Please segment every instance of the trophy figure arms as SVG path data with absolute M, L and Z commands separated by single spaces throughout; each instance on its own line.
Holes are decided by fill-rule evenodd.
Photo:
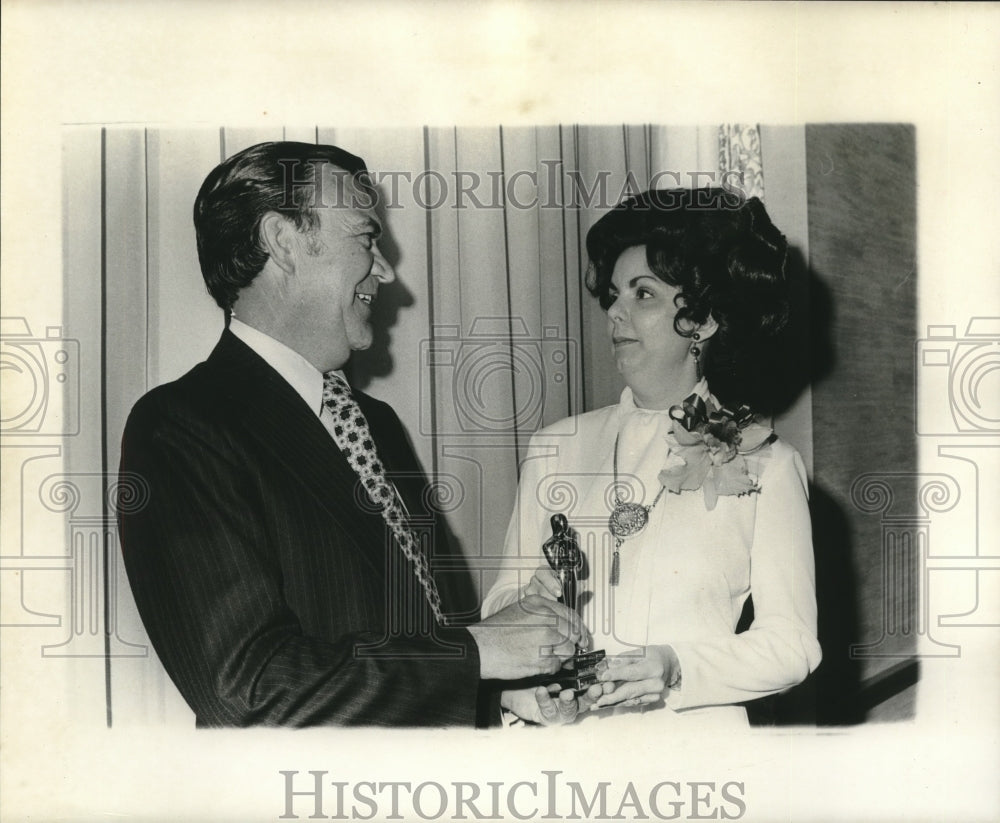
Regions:
M 565 515 L 558 513 L 549 518 L 553 536 L 543 544 L 543 552 L 549 564 L 555 573 L 560 583 L 562 594 L 561 600 L 569 609 L 577 610 L 577 575 L 582 563 L 582 556 L 578 545 L 570 530 Z

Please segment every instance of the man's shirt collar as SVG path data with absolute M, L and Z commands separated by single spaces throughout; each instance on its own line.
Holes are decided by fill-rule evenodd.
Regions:
M 317 416 L 321 413 L 323 407 L 322 403 L 324 375 L 301 355 L 283 343 L 232 316 L 230 322 L 229 330 L 271 366 L 298 393 Z M 347 382 L 342 371 L 338 370 L 334 372 Z

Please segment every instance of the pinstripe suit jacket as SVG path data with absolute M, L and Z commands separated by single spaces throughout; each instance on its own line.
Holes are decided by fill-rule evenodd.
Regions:
M 141 617 L 160 660 L 203 726 L 347 724 L 410 725 L 474 724 L 479 686 L 479 651 L 467 629 L 434 627 L 420 591 L 379 515 L 357 503 L 355 475 L 318 418 L 286 381 L 238 338 L 226 331 L 208 359 L 176 382 L 152 390 L 135 405 L 124 431 L 121 469 L 142 476 L 149 485 L 149 504 L 118 519 L 125 565 Z M 388 405 L 357 393 L 382 457 L 414 516 L 421 509 L 425 484 L 400 422 Z M 402 628 L 386 631 L 402 617 Z

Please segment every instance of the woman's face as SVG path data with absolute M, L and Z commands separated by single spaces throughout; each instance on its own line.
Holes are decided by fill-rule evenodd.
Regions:
M 680 379 L 686 369 L 693 371 L 694 364 L 690 354 L 691 340 L 679 335 L 673 327 L 678 305 L 674 302 L 679 290 L 656 277 L 647 266 L 645 247 L 636 246 L 628 249 L 619 256 L 614 269 L 608 295 L 611 304 L 607 310 L 608 324 L 617 368 L 633 392 L 646 395 L 648 399 L 655 402 L 655 398 L 647 396 L 667 381 Z

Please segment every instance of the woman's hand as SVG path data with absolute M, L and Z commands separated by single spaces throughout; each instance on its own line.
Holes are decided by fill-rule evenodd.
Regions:
M 532 578 L 523 591 L 522 597 L 534 595 L 558 601 L 562 595 L 561 585 L 554 571 L 549 566 L 539 566 L 534 573 Z
M 547 686 L 538 686 L 534 688 L 505 691 L 501 693 L 501 706 L 526 721 L 541 725 L 561 725 L 573 722 L 579 713 L 587 711 L 591 708 L 603 692 L 601 684 L 596 684 L 577 697 L 572 689 L 561 690 L 559 684 L 551 684 Z
M 678 657 L 670 645 L 646 646 L 642 657 L 608 657 L 608 667 L 599 673 L 598 679 L 603 685 L 605 693 L 595 701 L 595 708 L 618 705 L 631 706 L 658 702 L 663 696 L 665 689 L 678 683 L 680 678 L 680 667 Z

